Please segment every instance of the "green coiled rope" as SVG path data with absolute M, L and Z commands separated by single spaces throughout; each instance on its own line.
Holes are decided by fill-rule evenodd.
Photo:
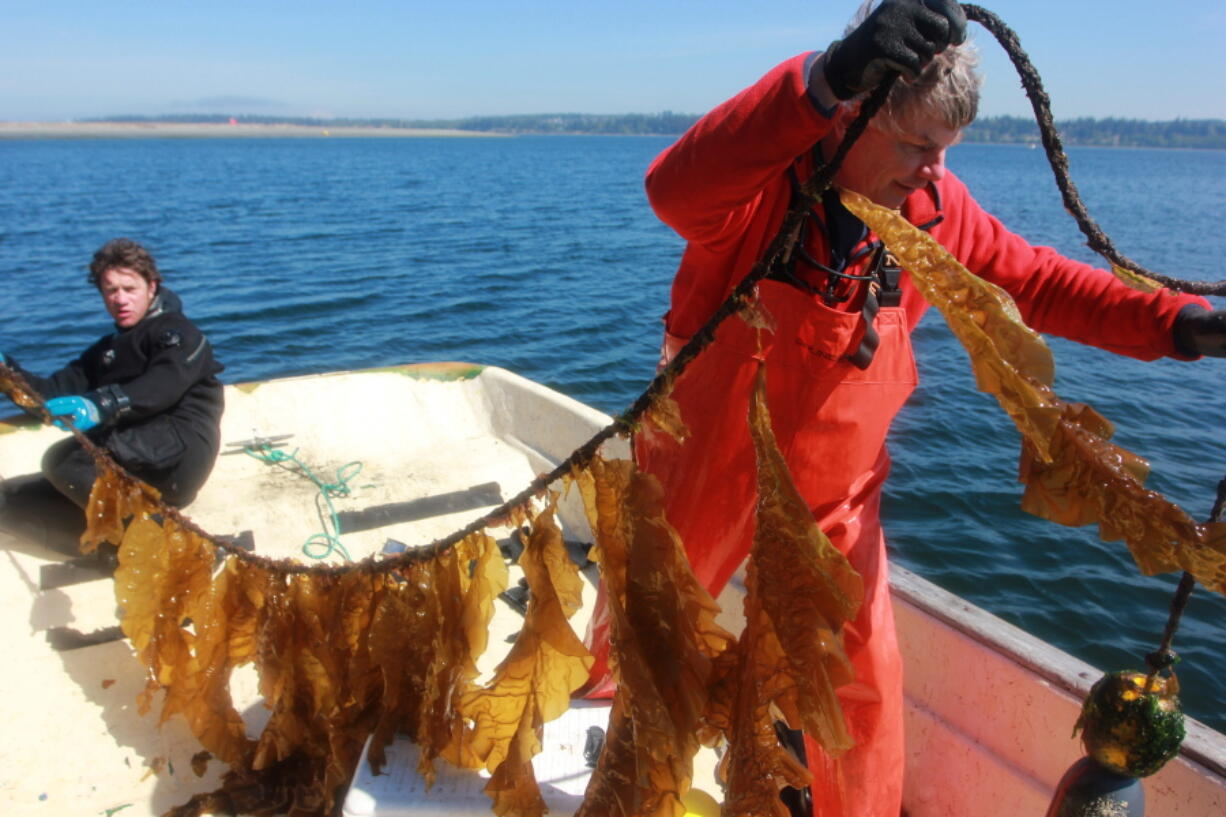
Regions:
M 288 454 L 265 444 L 256 447 L 244 447 L 244 452 L 266 464 L 276 466 L 306 478 L 317 487 L 316 504 L 318 509 L 320 498 L 326 504 L 327 514 L 320 510 L 326 529 L 310 536 L 302 545 L 302 551 L 307 557 L 318 560 L 325 559 L 337 552 L 346 561 L 353 561 L 340 539 L 341 532 L 339 516 L 332 502 L 332 497 L 345 497 L 351 494 L 350 483 L 361 471 L 363 466 L 360 461 L 352 461 L 337 468 L 335 482 L 325 482 L 305 463 L 297 457 L 298 449 Z M 331 532 L 327 529 L 330 522 Z

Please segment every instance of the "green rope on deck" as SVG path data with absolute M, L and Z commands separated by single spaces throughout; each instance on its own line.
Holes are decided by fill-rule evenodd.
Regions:
M 320 514 L 325 524 L 325 530 L 309 537 L 302 545 L 302 552 L 309 558 L 323 560 L 337 552 L 346 561 L 353 560 L 339 539 L 341 533 L 339 516 L 332 502 L 333 497 L 349 496 L 351 492 L 349 484 L 361 471 L 363 466 L 360 461 L 352 461 L 338 468 L 335 482 L 325 482 L 305 463 L 297 457 L 298 449 L 289 454 L 273 448 L 266 443 L 256 447 L 244 447 L 244 452 L 266 464 L 276 466 L 306 478 L 314 484 L 318 491 L 316 498 L 317 510 L 321 498 L 326 505 L 327 515 L 320 508 Z M 326 529 L 330 521 L 331 533 Z

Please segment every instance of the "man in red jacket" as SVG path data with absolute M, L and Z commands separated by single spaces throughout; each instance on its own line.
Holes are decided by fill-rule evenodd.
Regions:
M 1030 327 L 1142 359 L 1226 356 L 1226 315 L 1198 297 L 1132 290 L 1108 273 L 1027 243 L 982 209 L 944 164 L 945 153 L 977 113 L 979 80 L 965 38 L 966 18 L 953 0 L 886 0 L 825 52 L 799 55 L 779 65 L 754 85 L 711 111 L 651 164 L 647 192 L 657 215 L 687 240 L 666 319 L 665 360 L 673 356 L 763 255 L 801 184 L 835 149 L 858 110 L 858 100 L 890 70 L 904 75 L 839 170 L 834 182 L 895 210 L 929 233 L 973 272 L 1009 291 Z M 865 599 L 858 618 L 843 631 L 857 679 L 838 691 L 856 747 L 835 760 L 806 739 L 815 816 L 898 817 L 904 764 L 901 669 L 887 584 L 886 552 L 877 512 L 889 461 L 884 443 L 890 423 L 917 383 L 909 336 L 927 306 L 904 271 L 893 268 L 876 237 L 828 191 L 805 219 L 799 252 L 760 283 L 757 294 L 776 325 L 760 348 L 757 330 L 736 319 L 723 322 L 712 344 L 681 375 L 673 392 L 692 437 L 683 445 L 664 434 L 639 435 L 635 448 L 640 467 L 662 479 L 668 499 L 667 516 L 682 537 L 698 579 L 716 595 L 749 551 L 756 495 L 754 453 L 746 428 L 748 397 L 760 360 L 767 364 L 769 404 L 778 444 L 819 525 L 865 579 Z

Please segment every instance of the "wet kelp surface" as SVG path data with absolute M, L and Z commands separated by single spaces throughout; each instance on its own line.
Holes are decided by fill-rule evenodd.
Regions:
M 1110 442 L 1115 426 L 1087 405 L 1062 401 L 1053 391 L 1054 363 L 1046 343 L 1023 323 L 1012 300 L 1003 290 L 971 274 L 929 235 L 911 225 L 897 213 L 878 206 L 853 192 L 842 191 L 843 203 L 876 232 L 902 264 L 926 299 L 939 309 L 968 352 L 979 389 L 995 396 L 1024 437 L 1019 478 L 1026 486 L 1021 507 L 1029 513 L 1066 525 L 1097 524 L 1104 541 L 1124 539 L 1141 571 L 1147 575 L 1185 569 L 1207 588 L 1226 595 L 1226 523 L 1197 524 L 1187 513 L 1161 495 L 1144 487 L 1149 465 L 1142 458 Z
M 546 810 L 532 770 L 544 723 L 563 714 L 594 660 L 568 622 L 579 605 L 581 582 L 555 520 L 557 493 L 548 492 L 507 512 L 496 524 L 530 530 L 520 562 L 531 591 L 522 630 L 488 682 L 477 681 L 496 596 L 507 587 L 508 571 L 490 530 L 473 532 L 449 546 L 328 568 L 273 561 L 239 551 L 198 528 L 95 449 L 100 474 L 90 499 L 83 551 L 105 541 L 120 544 L 115 589 L 123 629 L 147 673 L 140 709 L 186 720 L 205 751 L 229 766 L 221 788 L 198 796 L 169 813 L 183 817 L 212 811 L 323 816 L 334 812 L 368 739 L 370 764 L 381 769 L 391 739 L 404 734 L 420 746 L 419 774 L 431 781 L 438 761 L 487 772 L 492 811 L 498 815 L 536 817 Z M 758 460 L 757 522 L 747 573 L 744 631 L 736 637 L 716 625 L 717 605 L 695 580 L 677 534 L 665 518 L 660 484 L 627 461 L 595 458 L 563 479 L 559 490 L 580 491 L 593 533 L 611 619 L 611 666 L 618 684 L 605 745 L 580 815 L 681 817 L 698 746 L 724 742 L 725 812 L 741 815 L 784 815 L 777 790 L 806 784 L 810 775 L 775 739 L 776 720 L 815 736 L 833 756 L 851 745 L 835 691 L 852 677 L 840 634 L 861 603 L 861 579 L 816 526 L 773 439 L 761 370 L 747 419 Z M 1112 425 L 1086 405 L 1064 403 L 1051 389 L 1054 366 L 1046 344 L 1022 323 L 1008 295 L 967 272 L 937 244 L 896 215 L 844 193 L 846 204 L 881 236 L 968 349 L 980 388 L 995 395 L 1023 434 L 1024 508 L 1061 524 L 1098 524 L 1104 539 L 1125 539 L 1143 573 L 1185 569 L 1214 591 L 1226 593 L 1226 524 L 1202 525 L 1144 485 L 1146 462 L 1110 442 Z M 242 666 L 255 666 L 269 719 L 255 738 L 230 698 L 230 675 Z M 643 421 L 657 431 L 685 440 L 684 417 L 662 392 Z M 49 422 L 41 399 L 0 363 L 0 389 Z M 771 317 L 750 301 L 742 319 L 769 333 Z

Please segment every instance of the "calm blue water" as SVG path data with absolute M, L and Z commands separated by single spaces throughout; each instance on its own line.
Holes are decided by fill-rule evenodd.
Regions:
M 613 413 L 625 409 L 652 376 L 667 291 L 682 243 L 652 216 L 642 192 L 642 172 L 667 139 L 600 137 L 394 140 L 155 140 L 0 141 L 0 349 L 35 370 L 51 371 L 109 328 L 104 313 L 83 280 L 90 253 L 111 236 L 128 235 L 146 241 L 227 366 L 227 382 L 415 361 L 467 360 L 504 366 Z M 1159 640 L 1175 579 L 1141 577 L 1121 543 L 1101 543 L 1092 529 L 1063 529 L 1018 512 L 1017 434 L 993 401 L 975 391 L 964 355 L 934 313 L 916 331 L 922 385 L 893 431 L 894 473 L 886 504 L 887 528 L 896 559 L 927 577 L 1105 669 L 1137 666 Z M 1054 340 L 1061 396 L 1089 402 L 1117 423 L 1120 443 L 1151 458 L 1152 485 L 1203 519 L 1226 468 L 1221 412 L 1226 362 L 1144 364 Z M 1226 208 L 1226 152 L 1073 149 L 1072 172 L 1092 213 L 1126 255 L 1184 278 L 1219 280 L 1226 247 L 1219 221 Z M 1061 205 L 1040 151 L 1016 147 L 964 145 L 951 152 L 950 163 L 988 208 L 1029 239 L 1092 261 Z M 1225 730 L 1226 658 L 1222 650 L 1226 600 L 1201 589 L 1194 595 L 1177 642 L 1188 711 Z

